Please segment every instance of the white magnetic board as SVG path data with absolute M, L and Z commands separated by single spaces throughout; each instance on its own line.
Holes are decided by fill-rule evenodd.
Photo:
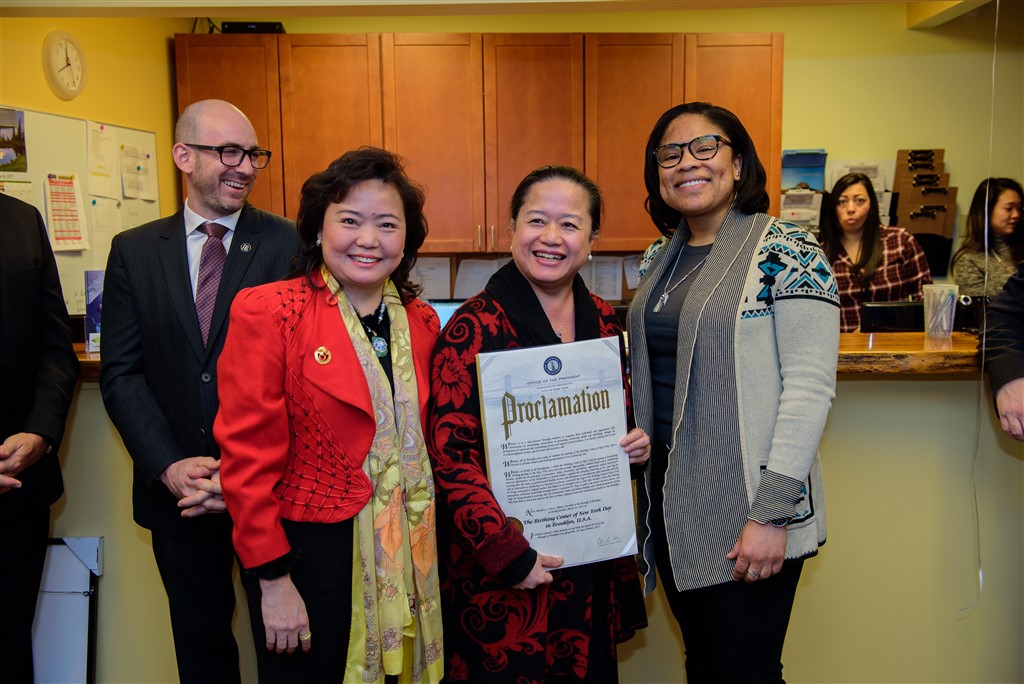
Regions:
M 78 187 L 84 206 L 83 215 L 90 247 L 80 250 L 55 252 L 65 300 L 71 315 L 85 313 L 84 270 L 104 270 L 114 230 L 104 230 L 102 225 L 97 225 L 96 209 L 112 200 L 90 194 L 89 171 L 89 121 L 0 104 L 0 182 L 5 193 L 17 196 L 35 206 L 46 220 L 47 214 L 45 187 L 50 173 L 62 177 L 73 175 L 79 180 Z M 151 200 L 123 196 L 118 185 L 115 212 L 119 214 L 119 229 L 124 230 L 161 217 L 158 194 Z M 156 155 L 156 133 L 117 126 L 101 122 L 93 122 L 102 125 L 105 133 L 117 141 L 117 145 L 150 150 Z M 24 147 L 24 159 L 11 164 L 1 163 L 14 156 L 10 149 L 14 136 L 22 136 Z M 154 189 L 158 187 L 154 157 L 149 181 Z

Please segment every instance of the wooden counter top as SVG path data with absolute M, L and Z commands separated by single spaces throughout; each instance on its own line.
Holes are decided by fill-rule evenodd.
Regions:
M 922 333 L 841 333 L 837 375 L 880 374 L 889 375 L 912 374 L 979 374 L 980 366 L 976 336 L 964 333 L 955 333 L 947 340 L 928 338 Z M 75 348 L 81 365 L 80 380 L 86 382 L 98 382 L 99 376 L 100 354 L 84 352 L 84 344 L 76 344 Z
M 74 348 L 80 363 L 79 381 L 86 382 L 98 382 L 100 369 L 100 353 L 96 352 L 85 352 L 85 343 L 75 343 Z
M 840 335 L 840 348 L 837 375 L 868 374 L 980 374 L 980 361 L 977 349 L 977 336 L 965 333 L 956 332 L 948 339 L 927 338 L 923 333 L 848 333 Z

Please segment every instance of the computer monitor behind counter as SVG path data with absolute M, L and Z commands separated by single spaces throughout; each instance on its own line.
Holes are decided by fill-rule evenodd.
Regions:
M 924 332 L 924 314 L 922 302 L 898 301 L 900 302 L 865 302 L 861 304 L 861 317 L 860 332 Z
M 427 301 L 435 310 L 439 318 L 440 326 L 443 329 L 448 321 L 459 307 L 467 300 L 463 299 L 431 299 Z
M 439 318 L 440 326 L 443 329 L 454 313 L 467 299 L 429 299 L 428 302 L 436 311 Z M 626 316 L 628 309 L 628 305 L 615 305 L 614 309 L 620 320 L 624 331 L 626 328 Z
M 861 304 L 861 332 L 924 332 L 924 310 L 922 301 L 910 302 L 866 302 Z M 987 298 L 963 296 L 958 299 L 954 316 L 953 327 L 954 331 L 978 334 L 982 325 L 984 310 L 988 303 Z

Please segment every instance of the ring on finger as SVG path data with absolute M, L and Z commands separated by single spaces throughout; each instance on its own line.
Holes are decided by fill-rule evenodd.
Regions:
M 750 577 L 751 579 L 755 580 L 759 579 L 759 573 L 755 570 L 748 568 L 746 572 L 746 575 Z
M 303 642 L 307 641 L 311 639 L 311 631 L 308 631 L 304 634 L 302 634 L 298 635 L 298 639 Z

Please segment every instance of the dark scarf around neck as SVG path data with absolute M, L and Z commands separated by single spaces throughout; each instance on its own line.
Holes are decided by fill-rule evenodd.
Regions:
M 494 297 L 508 316 L 513 328 L 526 347 L 556 344 L 562 342 L 555 333 L 530 283 L 511 260 L 489 279 L 485 290 Z M 593 339 L 600 337 L 600 319 L 597 307 L 581 276 L 577 272 L 572 283 L 575 313 L 576 340 Z

